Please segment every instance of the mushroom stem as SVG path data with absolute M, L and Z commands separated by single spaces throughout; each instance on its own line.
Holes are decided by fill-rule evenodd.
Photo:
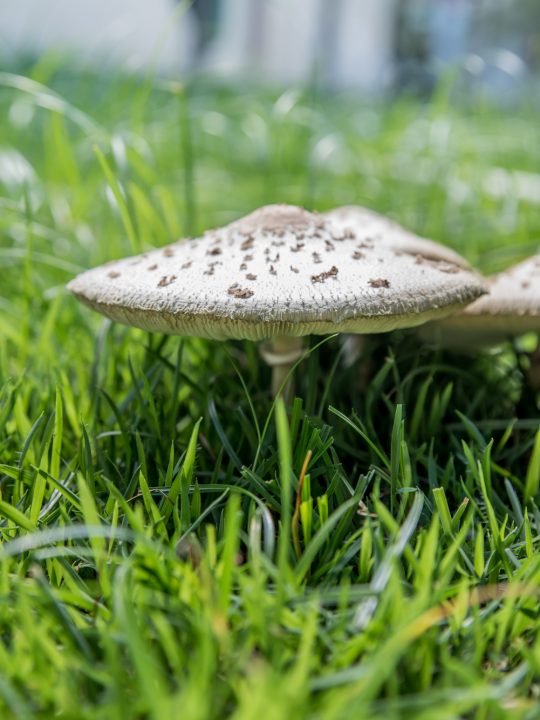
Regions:
M 261 355 L 265 361 L 272 369 L 272 396 L 276 398 L 280 391 L 286 403 L 291 399 L 294 393 L 294 382 L 292 378 L 284 385 L 286 378 L 294 364 L 302 355 L 304 348 L 304 343 L 302 337 L 289 337 L 279 336 L 263 344 L 260 348 Z

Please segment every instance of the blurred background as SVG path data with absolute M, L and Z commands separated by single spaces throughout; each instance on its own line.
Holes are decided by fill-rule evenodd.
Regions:
M 0 55 L 5 63 L 16 57 L 34 57 L 45 52 L 67 53 L 86 66 L 110 63 L 130 71 L 143 71 L 150 67 L 165 75 L 192 73 L 277 84 L 304 84 L 316 81 L 321 87 L 357 90 L 373 94 L 406 89 L 429 94 L 441 72 L 452 66 L 462 77 L 463 91 L 487 92 L 506 102 L 516 93 L 524 90 L 540 64 L 540 3 L 536 0 L 194 0 L 188 3 L 163 0 L 94 0 L 90 3 L 71 0 L 21 0 L 4 2 L 0 10 Z

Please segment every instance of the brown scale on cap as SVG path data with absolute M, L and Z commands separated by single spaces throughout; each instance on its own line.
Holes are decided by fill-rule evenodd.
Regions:
M 214 256 L 223 254 L 221 248 L 217 247 L 214 247 L 209 250 L 208 250 L 206 254 L 209 255 Z
M 212 276 L 215 274 L 215 267 L 223 264 L 219 261 L 213 261 L 215 262 L 210 262 L 208 265 L 208 269 L 202 274 Z
M 172 257 L 174 254 L 174 252 L 172 248 L 170 247 L 165 247 L 163 250 L 163 255 L 166 257 Z
M 258 276 L 252 273 L 249 273 L 245 275 L 246 279 L 252 281 L 256 281 Z
M 158 283 L 157 287 L 166 287 L 173 283 L 177 278 L 174 274 L 169 276 L 163 276 Z
M 246 263 L 244 261 L 240 266 L 240 271 L 244 271 L 247 270 L 248 267 Z
M 250 235 L 249 235 L 246 240 L 244 240 L 240 246 L 241 251 L 242 250 L 247 250 L 252 249 L 254 244 L 254 240 L 252 236 Z
M 352 256 L 353 259 L 357 260 L 365 258 L 365 253 L 363 253 L 357 250 L 355 250 Z
M 438 271 L 448 274 L 455 274 L 459 273 L 459 267 L 455 265 L 444 262 L 440 262 L 436 268 Z
M 159 266 L 155 263 L 148 267 L 148 271 L 153 271 L 157 269 L 158 267 Z
M 432 267 L 441 272 L 448 274 L 455 274 L 459 272 L 460 268 L 455 264 L 448 261 L 431 259 L 421 255 L 415 255 L 415 264 L 420 265 L 428 265 Z
M 246 288 L 242 288 L 236 283 L 229 287 L 227 293 L 232 297 L 239 299 L 247 299 L 253 296 L 254 292 L 251 290 Z
M 202 274 L 213 276 L 215 273 L 215 267 L 223 264 L 219 261 L 214 261 L 209 263 L 208 264 L 208 269 Z
M 115 271 L 111 271 L 107 273 L 107 276 L 112 279 L 116 279 L 116 278 L 120 277 L 121 274 L 119 272 Z
M 337 266 L 332 266 L 329 270 L 321 273 L 317 275 L 312 275 L 311 278 L 312 283 L 321 283 L 325 281 L 330 278 L 336 278 L 339 272 Z
M 319 264 L 322 263 L 322 260 L 319 254 L 315 252 L 313 252 L 312 255 L 313 261 L 315 264 Z
M 381 278 L 378 278 L 369 280 L 370 287 L 377 288 L 388 288 L 390 287 L 390 283 L 387 279 Z
M 186 269 L 192 266 L 192 261 L 187 261 L 189 262 L 186 262 L 181 265 L 181 269 Z

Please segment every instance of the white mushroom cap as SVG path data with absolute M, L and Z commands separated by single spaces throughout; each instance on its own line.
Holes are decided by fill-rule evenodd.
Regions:
M 444 260 L 465 268 L 470 268 L 469 264 L 461 255 L 444 245 L 421 237 L 407 230 L 395 222 L 378 213 L 361 206 L 351 205 L 336 208 L 325 213 L 326 217 L 330 218 L 340 230 L 350 229 L 359 237 L 364 240 L 373 242 L 376 247 L 389 247 L 395 250 L 410 254 L 418 254 L 432 260 Z
M 422 336 L 435 340 L 439 339 L 445 345 L 457 347 L 469 345 L 475 346 L 495 344 L 528 332 L 540 332 L 540 255 L 536 255 L 496 275 L 487 278 L 489 293 L 468 306 L 460 313 L 428 325 L 422 329 Z
M 370 246 L 352 234 L 339 232 L 328 219 L 293 206 L 267 206 L 228 226 L 208 232 L 199 239 L 182 241 L 142 255 L 113 262 L 83 273 L 67 286 L 83 302 L 112 319 L 150 331 L 218 339 L 253 339 L 344 332 L 374 333 L 415 326 L 428 320 L 446 315 L 478 298 L 485 290 L 478 276 L 453 264 L 407 255 L 398 256 L 390 249 Z

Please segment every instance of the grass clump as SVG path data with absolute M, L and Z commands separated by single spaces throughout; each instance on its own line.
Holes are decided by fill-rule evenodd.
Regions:
M 0 705 L 2 718 L 251 718 L 537 718 L 540 687 L 538 498 L 540 455 L 537 399 L 525 383 L 527 342 L 475 358 L 454 357 L 422 346 L 407 332 L 371 340 L 363 363 L 370 376 L 367 384 L 358 365 L 342 370 L 339 339 L 316 340 L 298 375 L 298 396 L 289 413 L 268 399 L 268 374 L 250 343 L 222 344 L 155 336 L 109 323 L 79 306 L 64 290 L 65 282 L 82 269 L 221 224 L 266 202 L 285 201 L 322 209 L 357 201 L 389 213 L 411 228 L 451 244 L 486 271 L 496 270 L 535 251 L 540 222 L 533 190 L 540 153 L 534 113 L 523 107 L 518 115 L 487 107 L 455 108 L 439 94 L 430 105 L 404 99 L 387 106 L 365 106 L 346 97 L 314 99 L 309 93 L 238 92 L 195 81 L 191 87 L 140 84 L 132 78 L 75 73 L 45 61 L 22 72 L 0 75 L 0 218 L 0 524 Z

